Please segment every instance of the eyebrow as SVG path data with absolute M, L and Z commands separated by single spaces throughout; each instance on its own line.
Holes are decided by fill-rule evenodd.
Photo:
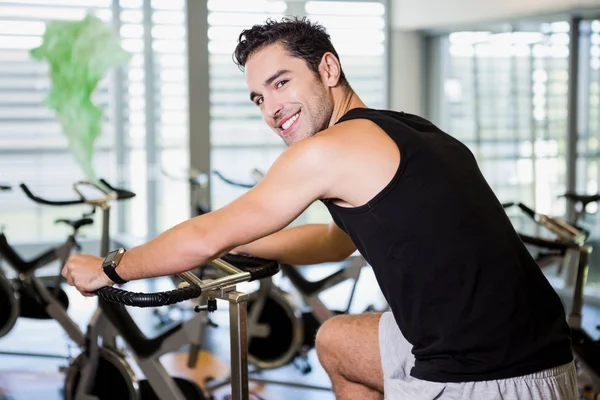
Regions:
M 272 75 L 267 79 L 265 81 L 263 84 L 264 87 L 269 86 L 271 83 L 282 75 L 290 72 L 290 70 L 287 70 L 283 69 L 285 70 L 280 70 L 275 73 Z M 260 94 L 254 91 L 250 93 L 250 100 L 253 101 L 254 97 L 255 97 Z

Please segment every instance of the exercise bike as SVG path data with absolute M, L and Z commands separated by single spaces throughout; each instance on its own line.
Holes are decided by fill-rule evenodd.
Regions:
M 206 314 L 201 312 L 194 318 L 185 323 L 172 327 L 162 334 L 154 338 L 147 338 L 140 330 L 123 306 L 109 301 L 119 297 L 112 294 L 107 298 L 98 297 L 98 308 L 91 319 L 85 335 L 85 346 L 80 353 L 65 370 L 63 392 L 65 400 L 111 400 L 115 398 L 130 400 L 150 399 L 171 400 L 205 400 L 203 393 L 198 385 L 188 380 L 169 376 L 159 359 L 163 354 L 177 350 L 186 345 L 190 345 L 189 367 L 193 367 L 202 342 L 202 335 L 205 324 Z M 88 182 L 78 182 L 74 188 L 80 197 L 77 201 L 102 210 L 102 230 L 100 254 L 104 256 L 109 252 L 109 225 L 111 204 L 114 200 L 132 197 L 136 195 L 124 190 Z M 136 360 L 146 379 L 138 379 L 127 360 L 128 354 Z M 93 187 L 101 193 L 101 197 L 90 198 L 85 196 L 79 188 L 84 185 Z M 159 298 L 163 300 L 167 299 L 181 301 L 186 299 L 170 292 Z M 129 354 L 116 344 L 118 338 L 123 340 Z M 205 307 L 197 306 L 197 311 L 210 310 L 216 303 Z M 163 305 L 168 303 L 159 303 L 154 306 Z M 157 298 L 152 296 L 143 296 L 147 298 Z M 148 306 L 153 306 L 151 303 L 144 303 Z M 111 287 L 112 291 L 119 290 Z
M 207 297 L 209 306 L 208 311 L 214 311 L 216 307 L 216 299 L 229 301 L 230 329 L 230 339 L 232 382 L 232 400 L 249 400 L 246 330 L 246 309 L 247 295 L 236 290 L 236 283 L 248 282 L 266 278 L 278 272 L 279 266 L 277 262 L 253 257 L 238 257 L 236 265 L 228 263 L 221 259 L 215 259 L 208 264 L 222 271 L 226 275 L 218 279 L 203 281 L 194 274 L 189 272 L 184 272 L 177 275 L 185 281 L 179 288 L 167 292 L 151 293 L 136 293 L 110 287 L 102 288 L 96 292 L 103 308 L 110 313 L 109 322 L 132 329 L 123 331 L 127 341 L 137 341 L 141 339 L 138 335 L 134 326 L 128 326 L 128 314 L 124 306 L 143 307 L 154 307 L 165 306 L 201 296 Z M 171 342 L 173 337 L 186 328 L 187 322 L 173 332 L 168 332 L 160 337 L 162 344 Z M 83 375 L 100 386 L 99 380 L 103 376 L 98 372 L 94 375 Z M 165 397 L 173 395 L 168 392 L 159 398 L 178 399 L 191 397 Z M 104 381 L 107 385 L 112 385 L 114 381 Z M 205 311 L 196 306 L 195 311 Z M 155 385 L 155 389 L 160 389 L 159 385 Z M 140 358 L 136 351 L 136 358 Z M 146 371 L 150 369 L 146 364 Z M 139 344 L 135 346 L 141 348 Z
M 518 206 L 530 217 L 536 222 L 555 234 L 557 239 L 552 240 L 536 237 L 521 236 L 524 243 L 563 254 L 563 265 L 561 269 L 565 284 L 570 293 L 571 309 L 568 315 L 568 323 L 571 329 L 572 339 L 572 347 L 580 381 L 579 383 L 580 389 L 600 394 L 600 341 L 594 339 L 582 328 L 582 309 L 584 301 L 584 290 L 586 285 L 589 266 L 589 259 L 592 249 L 586 243 L 588 233 L 574 225 L 553 217 L 537 212 L 519 202 Z
M 62 279 L 60 271 L 72 253 L 81 249 L 77 239 L 78 232 L 81 227 L 93 224 L 93 219 L 85 217 L 80 219 L 57 219 L 55 223 L 64 223 L 72 228 L 72 232 L 67 238 L 65 242 L 49 249 L 32 259 L 24 260 L 10 244 L 5 234 L 0 231 L 0 261 L 5 261 L 12 267 L 15 277 L 10 279 L 5 270 L 0 267 L 0 337 L 7 335 L 12 329 L 19 317 L 40 320 L 54 319 L 59 323 L 70 339 L 79 346 L 84 346 L 84 337 L 83 333 L 76 323 L 68 316 L 69 299 L 66 293 L 61 287 Z M 41 278 L 35 275 L 36 270 L 57 261 L 59 265 L 59 271 L 54 277 L 46 278 Z M 2 355 L 43 357 L 54 358 L 68 358 L 61 355 L 51 354 L 2 351 Z M 38 199 L 29 190 L 26 185 L 22 184 L 21 188 L 30 199 L 39 203 Z M 63 203 L 59 206 L 71 205 L 76 203 Z

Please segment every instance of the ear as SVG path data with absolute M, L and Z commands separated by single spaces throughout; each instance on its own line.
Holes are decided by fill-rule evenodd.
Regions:
M 320 73 L 324 83 L 331 87 L 337 86 L 341 75 L 341 66 L 338 59 L 330 52 L 326 52 L 323 56 L 320 63 L 319 68 Z

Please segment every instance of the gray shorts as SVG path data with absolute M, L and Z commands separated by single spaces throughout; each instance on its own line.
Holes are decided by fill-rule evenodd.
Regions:
M 380 352 L 384 377 L 384 400 L 465 400 L 469 399 L 486 400 L 577 400 L 578 396 L 576 371 L 574 363 L 561 366 L 521 377 L 491 381 L 451 383 L 441 383 L 420 380 L 410 376 L 410 371 L 414 364 L 414 357 L 411 351 L 412 346 L 404 337 L 397 325 L 391 312 L 387 312 L 382 315 L 379 325 L 379 338 Z

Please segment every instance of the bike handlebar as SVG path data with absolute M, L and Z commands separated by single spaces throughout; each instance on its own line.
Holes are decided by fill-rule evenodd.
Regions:
M 585 231 L 573 225 L 554 217 L 539 213 L 521 202 L 515 203 L 509 202 L 511 203 L 503 203 L 502 206 L 506 208 L 516 205 L 528 216 L 537 223 L 545 227 L 559 237 L 563 242 L 570 243 L 581 243 L 587 235 Z M 539 238 L 532 238 L 532 240 L 536 240 Z
M 538 237 L 533 237 L 528 235 L 520 234 L 518 235 L 524 243 L 536 246 L 545 248 L 551 250 L 556 250 L 565 251 L 569 248 L 574 246 L 573 244 L 561 242 L 556 241 Z
M 217 176 L 224 182 L 233 186 L 249 189 L 253 188 L 256 184 L 257 183 L 251 184 L 243 183 L 235 181 L 232 180 L 223 176 L 219 171 L 215 170 L 214 173 Z
M 108 182 L 103 179 L 98 180 L 104 187 L 96 183 L 85 181 L 79 181 L 74 183 L 73 188 L 76 191 L 80 198 L 76 200 L 50 200 L 34 195 L 26 185 L 22 183 L 19 185 L 26 195 L 26 196 L 35 202 L 41 204 L 55 206 L 65 206 L 83 204 L 89 204 L 94 205 L 111 200 L 123 200 L 132 198 L 136 196 L 133 192 L 111 186 Z M 105 198 L 99 199 L 88 199 L 79 189 L 79 187 L 84 185 L 93 186 L 105 194 Z
M 517 205 L 524 213 L 530 217 L 535 220 L 536 219 L 536 215 L 537 213 L 535 211 L 524 204 L 519 202 Z
M 264 259 L 251 256 L 229 254 L 208 263 L 230 274 L 224 277 L 205 282 L 190 272 L 176 274 L 188 282 L 189 286 L 181 287 L 175 290 L 153 293 L 144 293 L 132 292 L 112 287 L 104 287 L 95 292 L 98 297 L 109 302 L 117 303 L 137 307 L 157 307 L 170 305 L 198 297 L 205 291 L 219 289 L 236 283 L 247 282 L 272 276 L 279 271 L 280 266 L 277 261 Z
M 33 194 L 25 184 L 21 182 L 20 186 L 28 198 L 29 198 L 35 202 L 41 204 L 57 206 L 65 206 L 69 205 L 84 204 L 83 200 L 63 200 L 59 201 L 55 200 L 47 200 L 37 196 Z

